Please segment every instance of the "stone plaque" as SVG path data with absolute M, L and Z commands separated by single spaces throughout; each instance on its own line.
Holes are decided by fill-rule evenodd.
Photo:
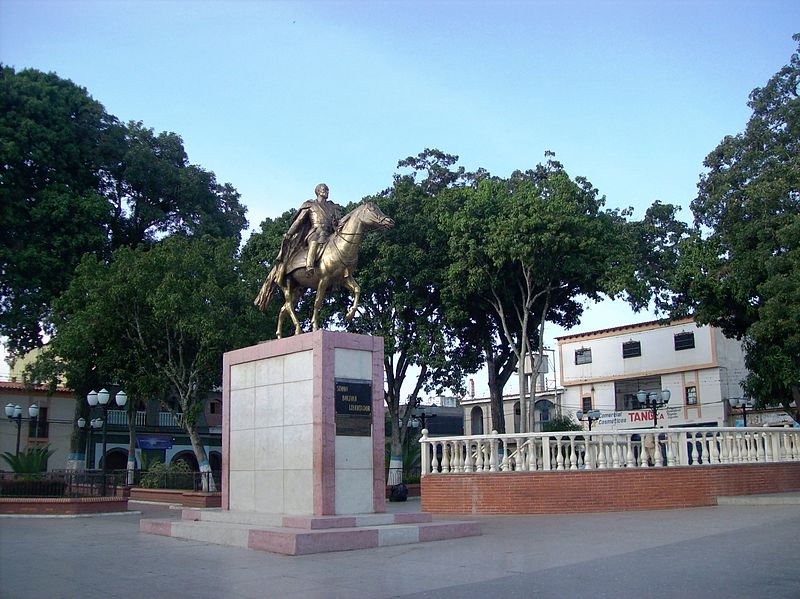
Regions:
M 372 419 L 372 386 L 369 382 L 338 379 L 335 382 L 335 414 L 336 434 L 343 436 L 370 436 Z

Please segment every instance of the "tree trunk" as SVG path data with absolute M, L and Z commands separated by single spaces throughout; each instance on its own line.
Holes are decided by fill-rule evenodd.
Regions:
M 498 375 L 500 369 L 495 357 L 491 342 L 489 342 L 485 350 L 489 392 L 490 398 L 490 411 L 493 428 L 502 434 L 506 432 L 503 398 L 503 389 L 505 381 L 500 379 Z
M 84 470 L 86 465 L 87 455 L 87 442 L 90 428 L 89 417 L 89 409 L 85 398 L 77 398 L 73 418 L 73 425 L 70 438 L 70 449 L 66 466 L 67 470 Z M 77 427 L 77 420 L 82 417 L 86 420 L 86 426 L 82 428 Z
M 202 490 L 205 492 L 216 492 L 216 486 L 211 474 L 211 470 L 204 447 L 194 424 L 189 424 L 184 421 L 186 430 L 190 439 L 191 444 L 199 466 L 200 473 L 206 473 L 202 478 Z

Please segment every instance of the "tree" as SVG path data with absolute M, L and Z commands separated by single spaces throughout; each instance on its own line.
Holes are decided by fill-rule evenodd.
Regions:
M 458 157 L 427 149 L 417 156 L 400 161 L 397 168 L 411 168 L 411 173 L 396 175 L 392 187 L 371 199 L 395 220 L 395 226 L 381 235 L 366 238 L 360 252 L 358 278 L 363 291 L 359 314 L 347 327 L 350 331 L 383 336 L 385 341 L 384 367 L 386 379 L 386 403 L 390 418 L 391 457 L 389 484 L 402 482 L 402 452 L 412 411 L 422 391 L 462 390 L 465 375 L 478 369 L 478 350 L 460 341 L 456 331 L 446 317 L 441 303 L 441 292 L 446 266 L 446 239 L 435 223 L 435 210 L 438 194 L 449 186 L 458 185 L 463 179 L 463 168 L 452 169 Z M 401 389 L 412 373 L 416 375 L 410 393 L 403 399 Z
M 213 173 L 189 163 L 180 137 L 174 133 L 157 134 L 136 121 L 124 126 L 88 94 L 87 90 L 57 76 L 29 69 L 16 73 L 11 67 L 1 67 L 0 78 L 0 154 L 4 167 L 0 177 L 0 225 L 5 232 L 0 243 L 0 334 L 7 336 L 9 348 L 14 355 L 42 345 L 43 335 L 56 333 L 52 328 L 43 328 L 53 301 L 66 288 L 81 257 L 86 253 L 107 259 L 114 249 L 127 245 L 150 244 L 171 233 L 238 237 L 247 224 L 238 194 L 232 186 L 218 184 Z
M 743 133 L 724 138 L 703 162 L 707 170 L 700 178 L 697 197 L 692 203 L 695 225 L 692 238 L 682 245 L 680 266 L 674 284 L 677 294 L 674 311 L 692 311 L 698 322 L 720 327 L 726 336 L 743 339 L 749 372 L 744 386 L 760 405 L 781 405 L 795 420 L 800 422 L 800 330 L 797 323 L 800 312 L 800 286 L 798 282 L 798 263 L 800 253 L 800 96 L 800 37 L 800 33 L 793 38 L 799 45 L 789 62 L 763 86 L 752 91 L 748 104 L 753 112 Z
M 102 252 L 107 241 L 103 225 L 108 221 L 108 206 L 98 191 L 100 171 L 105 160 L 103 149 L 118 128 L 116 120 L 82 88 L 56 76 L 29 69 L 16 73 L 13 68 L 2 66 L 0 72 L 0 155 L 3 167 L 0 177 L 0 227 L 3 231 L 0 247 L 0 334 L 8 338 L 9 349 L 13 352 L 25 351 L 40 345 L 42 336 L 41 324 L 53 299 L 66 288 L 72 272 L 85 252 Z
M 176 235 L 163 240 L 148 248 L 118 248 L 107 263 L 88 255 L 82 260 L 68 289 L 54 306 L 58 334 L 47 348 L 51 354 L 65 363 L 80 362 L 86 355 L 94 357 L 93 371 L 99 381 L 117 381 L 133 398 L 158 398 L 163 408 L 172 413 L 188 435 L 201 471 L 208 472 L 210 468 L 197 428 L 205 394 L 221 384 L 222 355 L 225 351 L 252 343 L 262 334 L 264 321 L 252 307 L 250 293 L 241 278 L 235 262 L 237 240 L 206 237 L 199 239 Z
M 578 322 L 583 310 L 582 301 L 624 295 L 635 308 L 644 305 L 669 282 L 675 245 L 681 237 L 681 226 L 674 221 L 675 207 L 655 203 L 642 222 L 628 222 L 629 211 L 603 209 L 605 200 L 584 177 L 571 178 L 548 151 L 548 161 L 532 170 L 514 172 L 509 179 L 482 176 L 474 185 L 450 190 L 453 214 L 439 220 L 449 236 L 450 263 L 446 298 L 468 315 L 473 327 L 483 331 L 484 340 L 502 340 L 517 366 L 522 431 L 532 430 L 536 387 L 528 388 L 524 364 L 535 373 L 544 358 L 544 332 L 547 321 L 569 328 Z M 492 416 L 502 413 L 502 389 L 492 399 Z M 494 321 L 476 318 L 476 309 L 493 314 Z

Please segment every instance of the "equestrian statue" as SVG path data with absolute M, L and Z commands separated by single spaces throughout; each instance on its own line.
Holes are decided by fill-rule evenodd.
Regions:
M 295 334 L 301 334 L 301 325 L 293 308 L 305 288 L 317 289 L 312 316 L 312 330 L 318 330 L 318 313 L 327 292 L 333 286 L 345 285 L 353 293 L 353 302 L 345 318 L 350 321 L 354 316 L 358 305 L 360 289 L 353 276 L 358 261 L 358 250 L 366 230 L 373 228 L 385 229 L 394 226 L 394 221 L 388 217 L 372 202 L 365 202 L 346 215 L 342 216 L 342 207 L 328 200 L 329 188 L 322 182 L 315 189 L 316 199 L 304 202 L 284 236 L 275 261 L 254 302 L 264 312 L 267 308 L 277 285 L 283 293 L 284 301 L 279 313 L 276 334 L 281 339 L 283 318 L 288 314 L 295 326 Z

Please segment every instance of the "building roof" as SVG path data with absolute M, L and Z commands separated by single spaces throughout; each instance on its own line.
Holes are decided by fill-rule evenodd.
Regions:
M 694 322 L 692 318 L 681 318 L 679 319 L 661 319 L 613 327 L 591 331 L 556 337 L 556 341 L 569 340 L 609 335 L 610 333 L 625 332 L 644 329 L 649 329 L 676 324 L 685 324 L 690 322 Z
M 47 385 L 27 385 L 23 382 L 9 381 L 0 381 L 0 391 L 6 391 L 37 392 L 48 393 L 52 392 L 57 393 L 65 393 L 69 394 L 73 393 L 73 390 L 62 386 L 58 386 L 54 389 Z

